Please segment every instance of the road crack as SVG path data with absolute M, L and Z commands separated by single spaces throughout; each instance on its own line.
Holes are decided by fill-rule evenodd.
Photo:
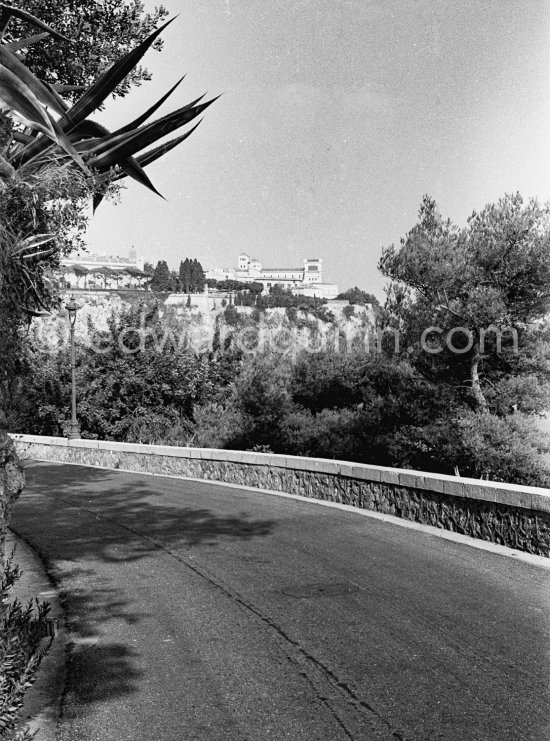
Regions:
M 350 741 L 367 741 L 363 735 L 358 737 L 349 726 L 357 724 L 357 716 L 369 725 L 376 739 L 398 741 L 414 741 L 414 739 L 405 735 L 369 703 L 360 697 L 357 691 L 346 682 L 340 679 L 332 670 L 294 639 L 276 622 L 243 596 L 216 580 L 213 576 L 170 549 L 157 539 L 116 520 L 103 515 L 94 510 L 83 507 L 55 494 L 44 494 L 69 506 L 139 537 L 181 564 L 219 591 L 247 612 L 252 614 L 278 636 L 285 647 L 283 653 L 289 661 L 298 666 L 299 672 L 312 687 L 318 700 L 323 703 Z M 317 686 L 324 681 L 333 694 L 331 698 Z M 353 717 L 343 719 L 342 715 Z

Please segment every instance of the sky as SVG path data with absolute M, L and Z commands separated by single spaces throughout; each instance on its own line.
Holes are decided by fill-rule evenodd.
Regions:
M 166 201 L 131 181 L 118 204 L 103 203 L 91 221 L 87 237 L 90 250 L 126 256 L 131 245 L 151 263 L 163 258 L 175 269 L 185 257 L 196 258 L 206 267 L 235 266 L 240 251 L 260 259 L 265 267 L 301 267 L 304 258 L 322 257 L 324 281 L 338 283 L 340 290 L 356 285 L 381 297 L 386 281 L 376 268 L 383 246 L 398 242 L 414 225 L 423 194 L 434 197 L 443 215 L 462 225 L 472 212 L 512 191 L 550 201 L 550 4 L 543 0 L 247 0 L 166 0 L 163 4 L 176 19 L 163 34 L 163 52 L 149 51 L 144 61 L 154 79 L 109 105 L 99 120 L 112 128 L 129 121 L 164 93 L 183 74 L 188 75 L 160 112 L 168 112 L 203 94 L 223 96 L 206 111 L 200 127 L 185 142 L 146 170 Z

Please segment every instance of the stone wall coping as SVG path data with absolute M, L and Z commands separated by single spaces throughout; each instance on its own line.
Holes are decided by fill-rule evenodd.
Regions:
M 97 450 L 144 455 L 174 457 L 289 469 L 298 471 L 333 475 L 390 485 L 395 485 L 454 496 L 504 504 L 537 511 L 550 512 L 550 490 L 535 487 L 459 477 L 404 469 L 390 468 L 345 461 L 253 452 L 141 444 L 82 439 L 70 440 L 66 438 L 16 434 L 11 434 L 13 440 L 20 443 L 56 447 Z

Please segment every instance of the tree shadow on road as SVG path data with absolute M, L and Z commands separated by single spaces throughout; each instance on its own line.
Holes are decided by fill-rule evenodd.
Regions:
M 29 464 L 27 468 L 27 485 L 13 515 L 14 523 L 23 518 L 33 525 L 33 532 L 38 532 L 45 526 L 56 529 L 56 552 L 62 557 L 79 560 L 87 556 L 111 562 L 135 560 L 145 557 L 156 548 L 186 548 L 199 545 L 215 545 L 221 541 L 249 539 L 270 535 L 275 525 L 273 521 L 253 518 L 246 512 L 232 514 L 226 506 L 226 512 L 215 512 L 210 509 L 189 505 L 202 498 L 196 483 L 188 481 L 158 477 L 149 477 L 93 468 L 47 464 Z M 183 503 L 169 504 L 167 494 L 173 500 L 175 495 Z M 216 507 L 223 508 L 218 497 Z
M 80 706 L 107 701 L 137 691 L 138 683 L 144 672 L 136 668 L 136 661 L 139 655 L 138 651 L 121 643 L 93 644 L 79 643 L 71 649 L 68 664 L 68 674 L 67 691 L 64 702 L 63 715 L 65 719 L 78 715 Z
M 193 482 L 83 467 L 31 463 L 26 466 L 27 485 L 12 514 L 11 527 L 41 554 L 60 590 L 66 613 L 71 650 L 69 656 L 66 712 L 70 715 L 71 708 L 124 696 L 137 690 L 143 673 L 140 663 L 140 645 L 123 635 L 142 621 L 155 618 L 141 608 L 139 594 L 124 592 L 118 585 L 128 577 L 129 589 L 147 594 L 152 586 L 147 571 L 138 564 L 163 550 L 173 555 L 203 546 L 214 547 L 222 542 L 248 540 L 268 536 L 276 524 L 272 521 L 254 517 L 248 512 L 234 513 L 234 505 L 216 496 L 215 510 L 200 505 L 203 495 Z M 119 575 L 116 585 L 113 574 Z

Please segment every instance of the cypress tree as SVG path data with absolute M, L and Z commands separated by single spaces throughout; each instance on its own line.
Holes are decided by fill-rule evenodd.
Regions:
M 172 279 L 169 268 L 166 261 L 160 260 L 156 266 L 150 286 L 152 291 L 163 292 L 168 292 L 172 290 Z

